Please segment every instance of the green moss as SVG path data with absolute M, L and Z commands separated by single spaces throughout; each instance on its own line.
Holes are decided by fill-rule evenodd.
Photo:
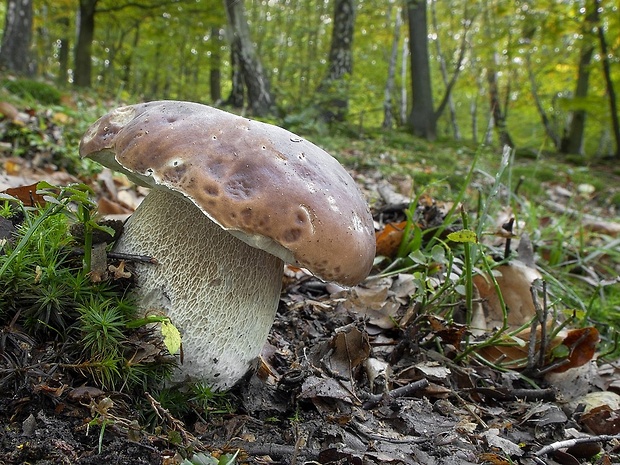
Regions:
M 55 87 L 43 82 L 27 79 L 16 79 L 14 80 L 5 80 L 2 82 L 2 86 L 11 93 L 19 97 L 26 99 L 30 99 L 46 105 L 57 105 L 61 103 L 61 94 Z

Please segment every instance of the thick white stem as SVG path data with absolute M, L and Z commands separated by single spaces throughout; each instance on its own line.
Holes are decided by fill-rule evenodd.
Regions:
M 260 352 L 275 317 L 281 288 L 283 265 L 281 260 L 268 253 L 250 246 L 230 234 L 211 221 L 192 203 L 179 195 L 155 188 L 146 198 L 126 224 L 124 232 L 114 249 L 118 252 L 148 255 L 157 259 L 158 265 L 136 263 L 137 286 L 136 293 L 144 313 L 164 312 L 181 331 L 184 357 L 180 375 L 184 378 L 201 380 L 220 390 L 228 389 L 246 373 Z

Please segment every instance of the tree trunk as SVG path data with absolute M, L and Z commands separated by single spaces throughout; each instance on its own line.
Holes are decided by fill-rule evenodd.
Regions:
M 407 119 L 407 107 L 408 103 L 407 86 L 407 59 L 409 52 L 409 41 L 406 36 L 403 41 L 403 47 L 401 57 L 401 97 L 399 113 L 400 120 L 400 124 L 404 126 Z
M 559 149 L 560 142 L 550 118 L 545 110 L 538 91 L 538 87 L 531 61 L 529 52 L 526 56 L 525 60 L 527 72 L 530 82 L 532 96 L 547 136 L 553 143 L 555 148 Z
M 603 25 L 602 25 L 599 20 L 597 29 L 601 52 L 603 71 L 605 79 L 611 115 L 612 129 L 616 145 L 615 157 L 620 159 L 620 123 L 619 119 L 616 95 L 610 68 L 608 48 L 604 33 Z M 600 0 L 594 0 L 595 11 L 600 11 Z
M 221 39 L 219 27 L 213 26 L 211 29 L 211 43 L 213 44 L 210 50 L 211 53 L 210 58 L 209 85 L 211 102 L 216 103 L 221 101 Z
M 584 43 L 581 50 L 578 67 L 578 72 L 574 98 L 579 99 L 587 97 L 589 85 L 590 69 L 591 62 L 594 52 L 594 47 L 592 35 L 592 30 L 598 19 L 598 10 L 595 8 L 587 12 L 584 21 L 582 31 L 583 39 Z M 577 109 L 572 112 L 568 132 L 563 135 L 559 148 L 561 153 L 570 154 L 583 154 L 584 137 L 586 121 L 586 111 L 582 109 Z
M 487 68 L 487 79 L 490 104 L 494 126 L 498 134 L 500 144 L 502 147 L 507 146 L 514 148 L 514 144 L 506 125 L 506 108 L 502 109 L 497 80 L 497 74 L 495 66 Z
M 78 19 L 78 36 L 75 51 L 74 85 L 81 87 L 90 87 L 92 78 L 92 67 L 91 56 L 92 44 L 94 36 L 96 5 L 99 0 L 80 0 Z
M 239 44 L 236 42 L 232 42 L 231 45 L 231 91 L 228 98 L 225 103 L 237 109 L 243 109 L 244 105 L 245 94 L 242 71 L 241 72 L 240 58 L 241 52 L 239 49 Z
M 391 129 L 393 122 L 393 94 L 395 86 L 395 80 L 396 68 L 398 57 L 398 47 L 400 40 L 400 32 L 402 24 L 402 9 L 396 8 L 394 31 L 389 63 L 388 64 L 388 76 L 386 82 L 384 93 L 384 118 L 382 124 L 382 129 Z
M 320 103 L 321 119 L 326 122 L 337 121 L 344 121 L 348 108 L 348 94 L 346 83 L 346 77 L 351 74 L 353 69 L 352 54 L 352 47 L 355 18 L 355 0 L 335 0 L 334 7 L 333 26 L 327 73 L 318 88 L 318 94 L 323 96 Z
M 57 79 L 58 85 L 66 85 L 68 77 L 69 65 L 69 43 L 70 43 L 68 35 L 69 23 L 69 17 L 63 17 L 58 21 L 61 26 L 64 35 L 59 40 L 59 48 L 58 52 L 59 70 Z
M 407 3 L 410 44 L 410 51 L 412 94 L 412 108 L 408 119 L 409 125 L 415 135 L 433 141 L 436 137 L 436 121 L 434 111 L 428 50 L 427 17 L 426 0 L 408 0 Z
M 30 48 L 32 37 L 32 29 L 33 15 L 32 0 L 7 0 L 4 32 L 0 49 L 0 68 L 4 68 L 9 71 L 20 75 L 29 76 L 33 75 L 33 68 L 30 62 Z
M 450 80 L 448 74 L 446 62 L 444 55 L 442 51 L 438 34 L 435 42 L 437 55 L 439 59 L 442 78 L 443 82 L 447 89 L 450 89 L 446 96 L 450 115 L 450 120 L 454 137 L 457 141 L 461 140 L 461 134 L 457 119 L 455 106 L 452 98 Z M 439 29 L 438 25 L 435 5 L 437 0 L 432 0 L 431 5 L 432 21 L 435 32 Z M 463 36 L 463 43 L 461 47 L 461 56 L 464 56 L 465 45 L 466 41 L 466 30 Z M 459 62 L 458 66 L 455 71 L 455 73 L 459 73 L 461 63 Z M 438 108 L 436 116 L 439 117 L 441 113 Z
M 243 0 L 224 0 L 230 29 L 230 39 L 232 52 L 235 56 L 233 65 L 237 66 L 247 90 L 248 103 L 253 115 L 258 116 L 264 116 L 270 113 L 274 107 L 274 99 L 271 93 L 269 80 L 255 51 L 254 45 L 251 39 L 244 6 Z

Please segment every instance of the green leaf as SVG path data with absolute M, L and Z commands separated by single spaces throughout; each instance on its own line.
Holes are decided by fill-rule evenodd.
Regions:
M 165 345 L 169 352 L 173 355 L 179 352 L 181 344 L 181 336 L 179 330 L 170 322 L 171 321 L 167 319 L 161 322 L 161 332 L 163 339 Z
M 475 232 L 471 230 L 466 229 L 458 231 L 448 234 L 447 238 L 451 241 L 459 243 L 477 243 L 477 237 Z

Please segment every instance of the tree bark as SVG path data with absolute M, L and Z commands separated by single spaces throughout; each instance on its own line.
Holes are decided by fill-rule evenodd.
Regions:
M 220 102 L 222 98 L 221 95 L 221 39 L 219 27 L 213 26 L 211 29 L 211 41 L 213 44 L 210 50 L 211 53 L 210 58 L 209 83 L 211 101 L 214 103 Z
M 578 67 L 578 71 L 575 91 L 574 96 L 575 99 L 582 99 L 586 97 L 588 93 L 591 62 L 594 52 L 594 47 L 592 35 L 592 30 L 598 19 L 598 10 L 595 8 L 587 12 L 583 24 L 582 32 L 584 43 L 581 50 Z M 587 112 L 583 109 L 576 109 L 571 114 L 570 125 L 567 132 L 562 137 L 559 149 L 561 153 L 570 154 L 583 154 L 584 138 Z
M 500 98 L 497 77 L 497 72 L 495 66 L 487 68 L 487 79 L 490 104 L 494 125 L 498 134 L 500 144 L 502 147 L 507 146 L 514 148 L 514 143 L 507 128 L 506 121 L 506 108 L 502 109 L 502 105 Z
M 58 59 L 59 63 L 59 70 L 57 78 L 57 83 L 60 85 L 66 85 L 68 77 L 69 65 L 69 46 L 70 42 L 69 37 L 69 31 L 68 31 L 70 22 L 68 17 L 63 17 L 58 20 L 63 32 L 63 34 L 59 41 Z
M 407 0 L 408 21 L 410 42 L 410 53 L 412 93 L 412 108 L 408 120 L 409 125 L 415 135 L 433 141 L 436 137 L 436 120 L 433 108 L 433 101 L 429 59 L 428 50 L 427 17 L 426 0 Z
M 603 71 L 605 79 L 611 115 L 612 129 L 616 145 L 615 157 L 620 159 L 620 124 L 615 90 L 611 74 L 609 59 L 608 48 L 602 24 L 598 20 L 597 30 L 601 51 Z M 597 13 L 600 9 L 600 0 L 594 0 L 594 6 Z
M 247 90 L 248 104 L 253 116 L 264 116 L 272 112 L 274 106 L 274 99 L 270 89 L 270 82 L 256 53 L 255 48 L 250 36 L 243 0 L 224 0 L 230 29 L 230 39 L 233 58 L 233 64 L 242 79 Z M 232 103 L 238 105 L 238 95 Z M 235 77 L 233 73 L 233 84 L 235 84 Z
M 99 0 L 80 0 L 79 4 L 78 25 L 78 36 L 75 51 L 74 85 L 81 87 L 90 87 L 92 78 L 92 65 L 91 58 L 92 44 L 94 37 L 95 21 L 96 5 Z
M 382 129 L 391 129 L 393 124 L 393 94 L 395 86 L 395 82 L 396 66 L 398 58 L 398 47 L 400 40 L 400 32 L 402 25 L 402 12 L 400 8 L 397 8 L 395 15 L 395 23 L 390 58 L 388 65 L 388 73 L 384 93 L 384 118 L 382 124 Z
M 327 73 L 318 88 L 318 94 L 325 96 L 320 103 L 322 120 L 328 122 L 345 120 L 348 108 L 348 93 L 346 89 L 346 77 L 351 74 L 353 69 L 352 52 L 352 47 L 355 18 L 355 0 L 335 0 L 334 5 L 333 28 L 332 32 Z
M 444 85 L 451 91 L 446 93 L 446 101 L 450 114 L 450 120 L 454 137 L 457 141 L 461 140 L 461 134 L 456 115 L 456 111 L 451 92 L 452 85 L 450 85 L 450 81 L 447 70 L 446 61 L 443 53 L 438 35 L 435 41 L 437 55 L 439 59 L 442 78 Z M 436 6 L 436 0 L 431 0 L 431 10 L 433 27 L 435 31 L 439 30 L 438 25 L 435 4 Z M 466 41 L 466 32 L 463 36 L 463 43 L 461 46 L 461 56 L 464 56 L 465 45 Z M 461 59 L 455 71 L 457 75 L 459 72 L 462 59 Z M 440 105 L 436 116 L 439 117 L 441 113 L 439 110 L 442 109 Z
M 33 15 L 32 0 L 7 0 L 4 32 L 0 49 L 0 68 L 4 68 L 9 71 L 24 76 L 31 76 L 34 71 L 30 58 L 30 47 L 32 39 L 32 29 Z

